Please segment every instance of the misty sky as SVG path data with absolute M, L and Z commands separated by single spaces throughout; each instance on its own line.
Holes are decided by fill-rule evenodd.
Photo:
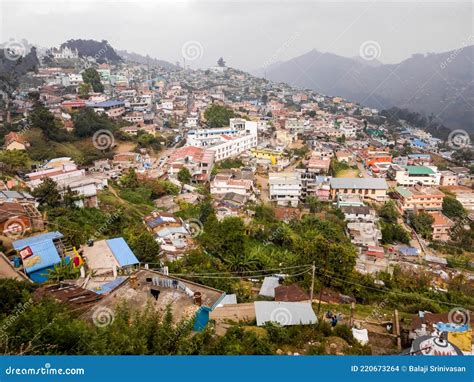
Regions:
M 366 41 L 376 41 L 380 47 L 380 61 L 387 63 L 396 63 L 415 53 L 439 52 L 457 49 L 466 44 L 472 44 L 473 26 L 472 2 L 468 1 L 433 2 L 421 1 L 369 1 L 365 2 L 343 1 L 236 0 L 232 1 L 222 0 L 137 0 L 121 1 L 99 0 L 52 0 L 46 1 L 0 0 L 1 25 L 0 32 L 0 41 L 26 38 L 29 42 L 46 47 L 57 46 L 68 39 L 77 38 L 108 40 L 114 48 L 127 50 L 174 62 L 183 60 L 183 45 L 189 47 L 188 56 L 196 59 L 186 61 L 192 68 L 213 66 L 219 57 L 223 56 L 229 66 L 249 70 L 268 65 L 276 61 L 285 60 L 305 53 L 312 49 L 348 56 L 359 56 L 359 47 Z

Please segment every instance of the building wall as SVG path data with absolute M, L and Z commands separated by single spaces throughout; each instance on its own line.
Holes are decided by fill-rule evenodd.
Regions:
M 387 195 L 386 190 L 380 190 L 360 189 L 331 189 L 331 194 L 333 199 L 335 199 L 337 195 L 360 195 L 363 199 L 368 200 L 380 201 L 384 201 L 387 199 Z

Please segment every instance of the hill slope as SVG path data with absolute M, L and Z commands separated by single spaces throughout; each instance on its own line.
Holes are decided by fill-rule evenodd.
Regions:
M 303 55 L 284 62 L 273 64 L 265 69 L 266 78 L 274 81 L 283 82 L 302 88 L 311 88 L 327 95 L 340 96 L 379 109 L 386 109 L 395 106 L 421 112 L 427 115 L 432 114 L 447 126 L 453 129 L 459 128 L 474 132 L 474 58 L 474 45 L 454 51 L 428 55 L 416 54 L 398 64 L 384 64 L 374 65 L 371 61 L 365 62 L 360 59 L 348 58 L 329 53 L 323 53 L 313 50 Z

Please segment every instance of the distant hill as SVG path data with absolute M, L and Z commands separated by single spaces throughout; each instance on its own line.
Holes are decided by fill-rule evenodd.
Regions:
M 160 60 L 149 56 L 145 56 L 125 50 L 118 50 L 117 52 L 119 56 L 121 56 L 124 60 L 137 63 L 146 65 L 148 64 L 152 66 L 159 66 L 168 70 L 175 70 L 177 69 L 176 65 L 164 60 Z
M 111 45 L 105 40 L 99 41 L 93 40 L 71 39 L 62 44 L 61 43 L 61 48 L 68 47 L 72 49 L 77 49 L 80 57 L 94 57 L 98 63 L 103 63 L 107 62 L 112 63 L 117 63 L 122 61 L 122 59 L 117 53 Z
M 398 64 L 376 64 L 378 62 L 344 57 L 329 53 L 323 53 L 313 50 L 303 55 L 284 62 L 280 62 L 266 67 L 264 71 L 267 79 L 279 82 L 285 82 L 296 87 L 313 89 L 327 95 L 340 96 L 380 110 L 394 107 L 405 108 L 422 113 L 428 116 L 433 115 L 441 123 L 452 129 L 464 129 L 474 133 L 474 51 L 474 46 L 469 46 L 458 50 L 435 54 L 416 54 Z M 261 76 L 263 72 L 262 68 L 255 73 Z
M 0 49 L 0 78 L 16 78 L 20 77 L 28 72 L 35 71 L 39 65 L 36 48 L 32 47 L 28 53 L 24 57 L 9 56 L 5 53 L 4 49 Z

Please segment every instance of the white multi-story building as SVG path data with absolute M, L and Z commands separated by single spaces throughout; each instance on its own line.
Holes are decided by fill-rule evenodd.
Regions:
M 77 49 L 72 49 L 68 47 L 63 47 L 65 48 L 59 49 L 54 48 L 50 50 L 52 54 L 55 59 L 76 59 L 79 57 Z
M 72 86 L 77 86 L 82 83 L 83 83 L 83 79 L 81 74 L 69 73 L 68 76 L 69 84 Z
M 343 124 L 340 128 L 340 130 L 345 137 L 348 138 L 352 138 L 356 137 L 357 130 L 356 126 L 348 124 Z
M 232 192 L 237 194 L 242 195 L 248 196 L 251 191 L 253 186 L 253 182 L 248 179 L 233 179 L 231 174 L 217 174 L 214 178 L 210 185 L 210 190 L 211 194 L 224 194 Z
M 300 200 L 302 188 L 301 174 L 297 172 L 293 172 L 289 173 L 269 173 L 269 192 L 270 200 L 275 202 L 279 205 L 296 207 Z
M 458 175 L 451 171 L 440 171 L 441 176 L 440 183 L 441 186 L 456 186 L 458 183 Z
M 291 132 L 295 134 L 302 133 L 304 132 L 304 122 L 303 120 L 299 120 L 296 118 L 290 118 L 286 120 L 285 124 L 285 128 Z
M 257 136 L 257 122 L 235 118 L 230 120 L 230 126 L 222 128 L 198 129 L 189 131 L 187 137 L 187 145 L 198 147 L 205 147 L 214 152 L 216 161 L 222 160 L 227 158 L 236 156 L 252 148 L 257 146 L 258 141 Z
M 436 167 L 432 166 L 406 166 L 392 165 L 388 170 L 387 175 L 392 179 L 396 181 L 398 185 L 405 186 L 412 186 L 417 184 L 421 184 L 425 186 L 430 186 L 439 185 L 441 176 L 437 171 Z
M 215 152 L 215 160 L 218 161 L 237 156 L 243 152 L 257 146 L 257 135 L 251 134 L 239 136 L 233 138 L 224 136 L 222 142 L 211 147 L 208 149 Z
M 190 128 L 194 128 L 198 127 L 199 119 L 198 115 L 194 113 L 194 114 L 189 115 L 186 119 L 185 127 Z

